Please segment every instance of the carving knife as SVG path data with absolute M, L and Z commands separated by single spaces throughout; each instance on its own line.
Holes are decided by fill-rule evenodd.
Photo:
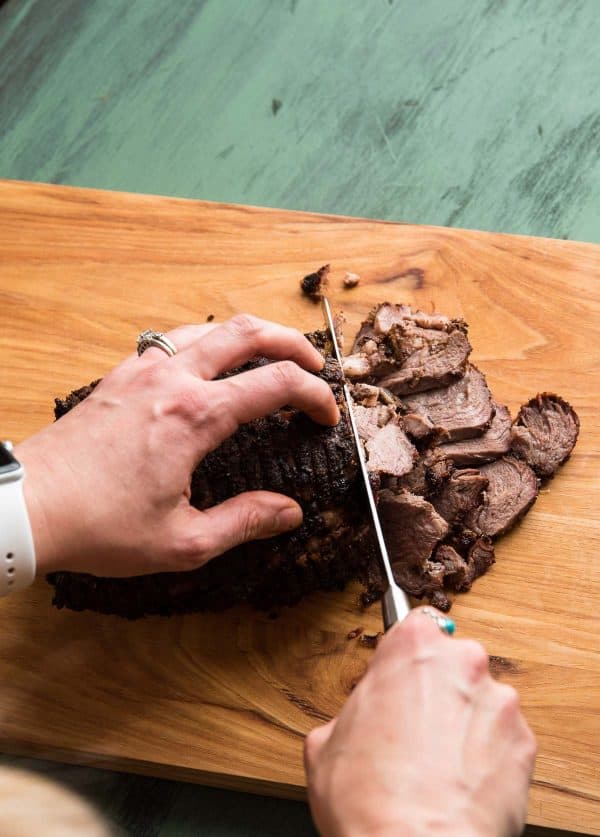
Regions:
M 352 397 L 346 382 L 342 385 L 351 427 L 355 442 L 364 486 L 368 501 L 370 512 L 387 584 L 387 588 L 382 599 L 382 607 L 384 626 L 386 631 L 395 623 L 402 620 L 410 611 L 408 597 L 395 581 L 377 510 L 372 488 L 370 483 L 363 444 L 359 436 Z M 342 368 L 342 358 L 336 334 L 333 320 L 328 300 L 323 296 L 322 301 L 326 322 L 330 332 L 335 355 L 338 362 Z

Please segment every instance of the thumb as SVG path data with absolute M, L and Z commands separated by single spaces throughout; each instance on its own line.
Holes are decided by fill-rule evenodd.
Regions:
M 296 502 L 287 496 L 267 491 L 253 491 L 240 494 L 204 511 L 199 511 L 190 506 L 186 507 L 182 524 L 185 528 L 184 540 L 188 545 L 187 551 L 196 567 L 200 566 L 209 560 L 236 546 L 246 542 L 275 536 L 298 527 L 302 522 L 303 517 L 302 510 Z
M 322 749 L 328 741 L 335 727 L 336 721 L 335 717 L 326 724 L 315 728 L 308 733 L 305 739 L 304 746 L 304 764 L 306 773 L 309 780 L 313 770 L 318 760 Z

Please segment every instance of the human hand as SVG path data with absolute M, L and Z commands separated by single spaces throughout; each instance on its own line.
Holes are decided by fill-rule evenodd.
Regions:
M 321 370 L 324 359 L 300 332 L 242 314 L 220 325 L 185 326 L 167 334 L 179 351 L 172 358 L 156 347 L 131 356 L 110 372 L 86 399 L 54 423 L 18 446 L 15 452 L 25 467 L 25 497 L 33 531 L 38 571 L 73 570 L 108 576 L 127 576 L 164 571 L 192 570 L 241 542 L 270 537 L 300 525 L 303 511 L 290 497 L 264 491 L 246 492 L 202 512 L 189 504 L 191 474 L 200 460 L 243 424 L 289 403 L 320 423 L 335 425 L 340 415 L 329 385 L 311 373 Z M 217 381 L 213 378 L 261 354 L 277 362 Z
M 315 823 L 324 837 L 347 837 L 357 835 L 407 837 L 442 835 L 449 837 L 507 837 L 520 834 L 525 821 L 528 789 L 536 752 L 535 740 L 520 711 L 517 693 L 512 687 L 496 682 L 490 677 L 487 654 L 476 641 L 450 639 L 418 608 L 383 637 L 364 676 L 335 720 L 312 731 L 306 739 L 305 757 L 310 803 Z

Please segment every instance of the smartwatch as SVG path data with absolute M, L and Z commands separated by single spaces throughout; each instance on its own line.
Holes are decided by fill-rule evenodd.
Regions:
M 35 554 L 32 533 L 23 491 L 24 469 L 12 453 L 12 444 L 6 441 L 0 443 L 0 597 L 21 590 L 33 582 L 35 575 Z

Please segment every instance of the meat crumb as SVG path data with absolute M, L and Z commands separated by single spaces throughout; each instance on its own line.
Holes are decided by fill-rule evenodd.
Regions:
M 383 632 L 379 632 L 373 635 L 368 634 L 364 634 L 360 637 L 359 642 L 364 646 L 370 648 L 376 648 L 378 643 L 380 639 L 383 635 Z
M 347 640 L 352 640 L 358 637 L 362 633 L 363 629 L 362 627 L 357 627 L 349 632 L 347 635 Z
M 343 284 L 344 288 L 349 289 L 355 288 L 359 284 L 360 280 L 360 276 L 358 274 L 347 272 L 343 280 Z
M 326 264 L 313 273 L 306 275 L 301 281 L 301 291 L 315 302 L 319 302 L 322 298 L 325 289 L 327 284 L 330 265 Z
M 215 315 L 213 314 L 209 314 L 206 319 L 207 322 L 212 322 L 214 319 Z

